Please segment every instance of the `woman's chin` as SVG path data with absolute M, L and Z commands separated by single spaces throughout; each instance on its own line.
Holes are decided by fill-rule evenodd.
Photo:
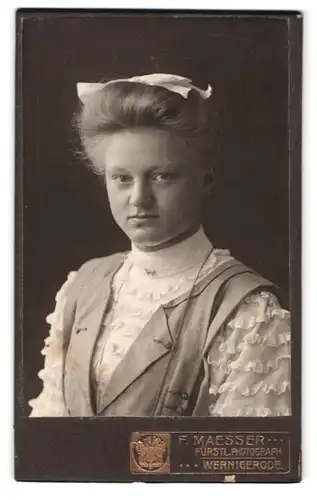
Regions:
M 153 251 L 166 248 L 180 242 L 193 234 L 197 231 L 197 227 L 193 226 L 189 229 L 181 231 L 171 231 L 168 233 L 165 231 L 158 231 L 158 228 L 149 225 L 142 224 L 136 225 L 133 228 L 129 227 L 128 230 L 124 231 L 130 240 L 136 247 L 149 251 Z
M 163 238 L 151 237 L 151 235 L 141 234 L 134 234 L 136 233 L 128 235 L 132 243 L 136 246 L 141 248 L 142 247 L 151 249 L 152 247 L 154 248 L 161 245 L 165 244 L 166 240 Z
M 137 227 L 132 230 L 127 231 L 126 234 L 131 241 L 134 245 L 140 248 L 142 247 L 151 249 L 152 247 L 155 248 L 165 244 L 165 242 L 170 240 L 171 236 L 164 234 L 158 234 L 157 229 L 156 231 L 151 228 Z
M 172 246 L 182 240 L 178 235 L 155 235 L 143 234 L 134 232 L 132 235 L 131 232 L 128 236 L 131 241 L 135 246 L 141 250 L 148 251 L 154 251 L 163 249 Z

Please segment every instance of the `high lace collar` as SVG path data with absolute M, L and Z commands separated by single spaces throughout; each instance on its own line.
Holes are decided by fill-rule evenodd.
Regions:
M 208 254 L 213 248 L 202 227 L 201 227 L 195 234 L 184 240 L 170 247 L 152 252 L 145 252 L 139 249 L 133 244 L 131 251 L 128 257 L 132 264 L 143 271 L 147 275 L 151 277 L 158 278 L 172 275 L 180 273 L 200 265 Z

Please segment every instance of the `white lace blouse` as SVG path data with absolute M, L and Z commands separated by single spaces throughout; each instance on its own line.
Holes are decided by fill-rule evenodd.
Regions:
M 253 293 L 243 302 L 218 335 L 208 355 L 208 362 L 210 366 L 210 394 L 217 395 L 216 403 L 208 405 L 210 416 L 270 416 L 291 415 L 290 384 L 290 335 L 289 312 L 281 308 L 276 297 L 270 292 Z M 155 252 L 142 252 L 133 246 L 113 281 L 112 294 L 112 306 L 103 323 L 93 357 L 92 376 L 98 410 L 99 396 L 105 391 L 114 371 L 157 308 L 192 288 L 205 256 L 210 254 L 199 275 L 199 280 L 225 261 L 232 258 L 229 251 L 213 249 L 202 228 L 195 235 L 172 247 Z M 45 340 L 45 346 L 42 353 L 45 357 L 44 368 L 38 373 L 43 382 L 43 389 L 39 396 L 29 402 L 32 409 L 30 416 L 67 416 L 62 393 L 62 358 L 61 351 L 62 313 L 65 302 L 65 290 L 77 273 L 72 272 L 56 297 L 56 307 L 54 313 L 48 316 L 47 321 L 51 324 L 50 334 Z

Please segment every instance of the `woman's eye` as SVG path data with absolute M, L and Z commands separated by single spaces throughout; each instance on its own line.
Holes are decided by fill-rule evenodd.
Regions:
M 174 178 L 173 174 L 169 173 L 158 173 L 153 176 L 153 180 L 157 182 L 166 182 L 172 180 Z
M 120 183 L 124 184 L 132 182 L 132 177 L 128 175 L 122 174 L 114 174 L 113 176 L 112 174 L 112 179 L 118 181 Z

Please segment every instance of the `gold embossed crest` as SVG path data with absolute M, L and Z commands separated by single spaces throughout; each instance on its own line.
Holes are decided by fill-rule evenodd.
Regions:
M 227 483 L 235 483 L 236 479 L 236 476 L 234 475 L 225 475 L 224 478 L 224 482 Z
M 130 469 L 132 473 L 168 473 L 170 470 L 169 451 L 170 453 L 170 435 L 167 433 L 146 433 L 134 432 L 131 437 L 130 446 Z

